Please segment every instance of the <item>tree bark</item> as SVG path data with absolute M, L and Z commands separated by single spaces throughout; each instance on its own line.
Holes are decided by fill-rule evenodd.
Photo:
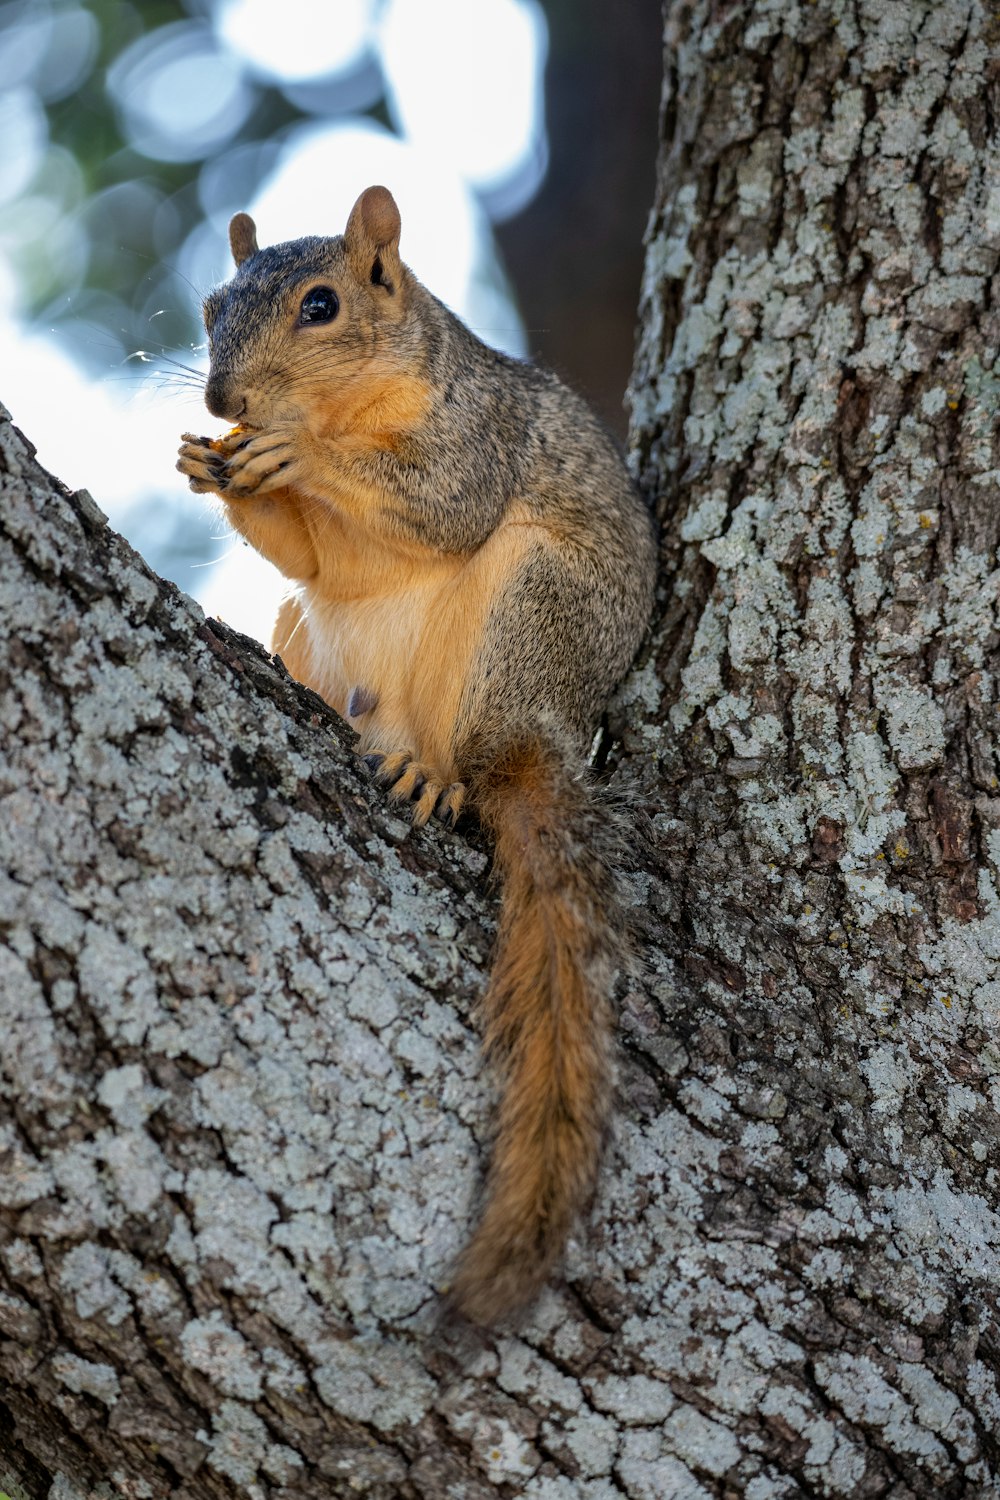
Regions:
M 0 1487 L 19 1497 L 514 1497 L 548 1500 L 999 1496 L 1000 1102 L 1000 647 L 996 425 L 998 202 L 996 25 L 980 5 L 696 0 L 667 9 L 662 140 L 632 391 L 634 453 L 663 518 L 663 605 L 649 645 L 613 705 L 609 780 L 629 784 L 649 837 L 622 874 L 640 959 L 620 987 L 623 1105 L 594 1210 L 548 1292 L 521 1324 L 481 1336 L 437 1323 L 437 1297 L 475 1209 L 491 1101 L 471 1014 L 487 965 L 494 910 L 478 836 L 408 831 L 358 771 L 343 724 L 274 662 L 152 575 L 84 495 L 67 495 L 38 468 L 13 427 L 0 424 L 0 609 L 9 646 L 0 712 L 0 1006 L 4 1092 L 0 1118 Z

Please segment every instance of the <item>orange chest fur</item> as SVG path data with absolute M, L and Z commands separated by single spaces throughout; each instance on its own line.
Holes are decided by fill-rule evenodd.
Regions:
M 425 380 L 390 367 L 376 365 L 348 385 L 334 388 L 317 397 L 312 405 L 310 425 L 320 438 L 335 445 L 342 453 L 365 454 L 381 450 L 392 452 L 412 433 L 420 430 L 432 400 L 432 391 Z

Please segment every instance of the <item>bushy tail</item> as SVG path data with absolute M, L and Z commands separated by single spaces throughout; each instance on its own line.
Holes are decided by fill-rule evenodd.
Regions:
M 486 1052 L 500 1067 L 504 1087 L 483 1215 L 457 1266 L 448 1300 L 462 1315 L 486 1324 L 530 1300 L 540 1289 L 594 1183 L 614 1084 L 610 992 L 620 929 L 609 865 L 615 837 L 586 779 L 573 772 L 571 758 L 549 739 L 535 736 L 512 745 L 469 785 L 481 820 L 495 838 L 495 861 L 504 884 L 497 952 L 483 1007 Z

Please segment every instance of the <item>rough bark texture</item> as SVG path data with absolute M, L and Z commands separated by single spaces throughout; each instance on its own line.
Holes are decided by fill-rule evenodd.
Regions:
M 624 879 L 641 940 L 641 969 L 622 985 L 623 1107 L 594 1212 L 557 1281 L 522 1325 L 480 1338 L 435 1326 L 435 1300 L 474 1208 L 491 1099 L 470 1016 L 487 961 L 492 913 L 476 839 L 406 831 L 355 769 L 347 733 L 317 699 L 147 571 L 83 496 L 66 496 L 34 466 L 13 428 L 0 425 L 0 616 L 9 643 L 0 716 L 0 1036 L 0 1475 L 17 1499 L 333 1496 L 660 1500 L 999 1496 L 1000 845 L 996 399 L 998 195 L 994 21 L 977 4 L 700 3 L 668 11 L 663 139 L 632 398 L 636 455 L 665 520 L 663 615 L 612 716 L 653 833 Z
M 672 1088 L 698 1143 L 686 1167 L 701 1224 L 668 1300 L 687 1377 L 738 1437 L 737 1494 L 994 1495 L 998 1460 L 998 1020 L 1000 1016 L 1000 793 L 998 786 L 998 255 L 1000 220 L 996 17 L 976 3 L 783 3 L 676 5 L 667 17 L 663 155 L 649 240 L 640 347 L 632 389 L 633 437 L 646 483 L 663 494 L 666 609 L 649 664 L 625 693 L 631 755 L 643 764 L 669 892 L 659 939 L 700 997 L 666 1004 L 667 1030 L 685 1037 Z

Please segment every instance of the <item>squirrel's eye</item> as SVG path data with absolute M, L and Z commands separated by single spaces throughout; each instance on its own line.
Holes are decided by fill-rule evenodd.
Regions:
M 332 321 L 339 309 L 339 300 L 335 292 L 330 288 L 321 286 L 312 289 L 304 298 L 301 304 L 299 318 L 300 324 Z

